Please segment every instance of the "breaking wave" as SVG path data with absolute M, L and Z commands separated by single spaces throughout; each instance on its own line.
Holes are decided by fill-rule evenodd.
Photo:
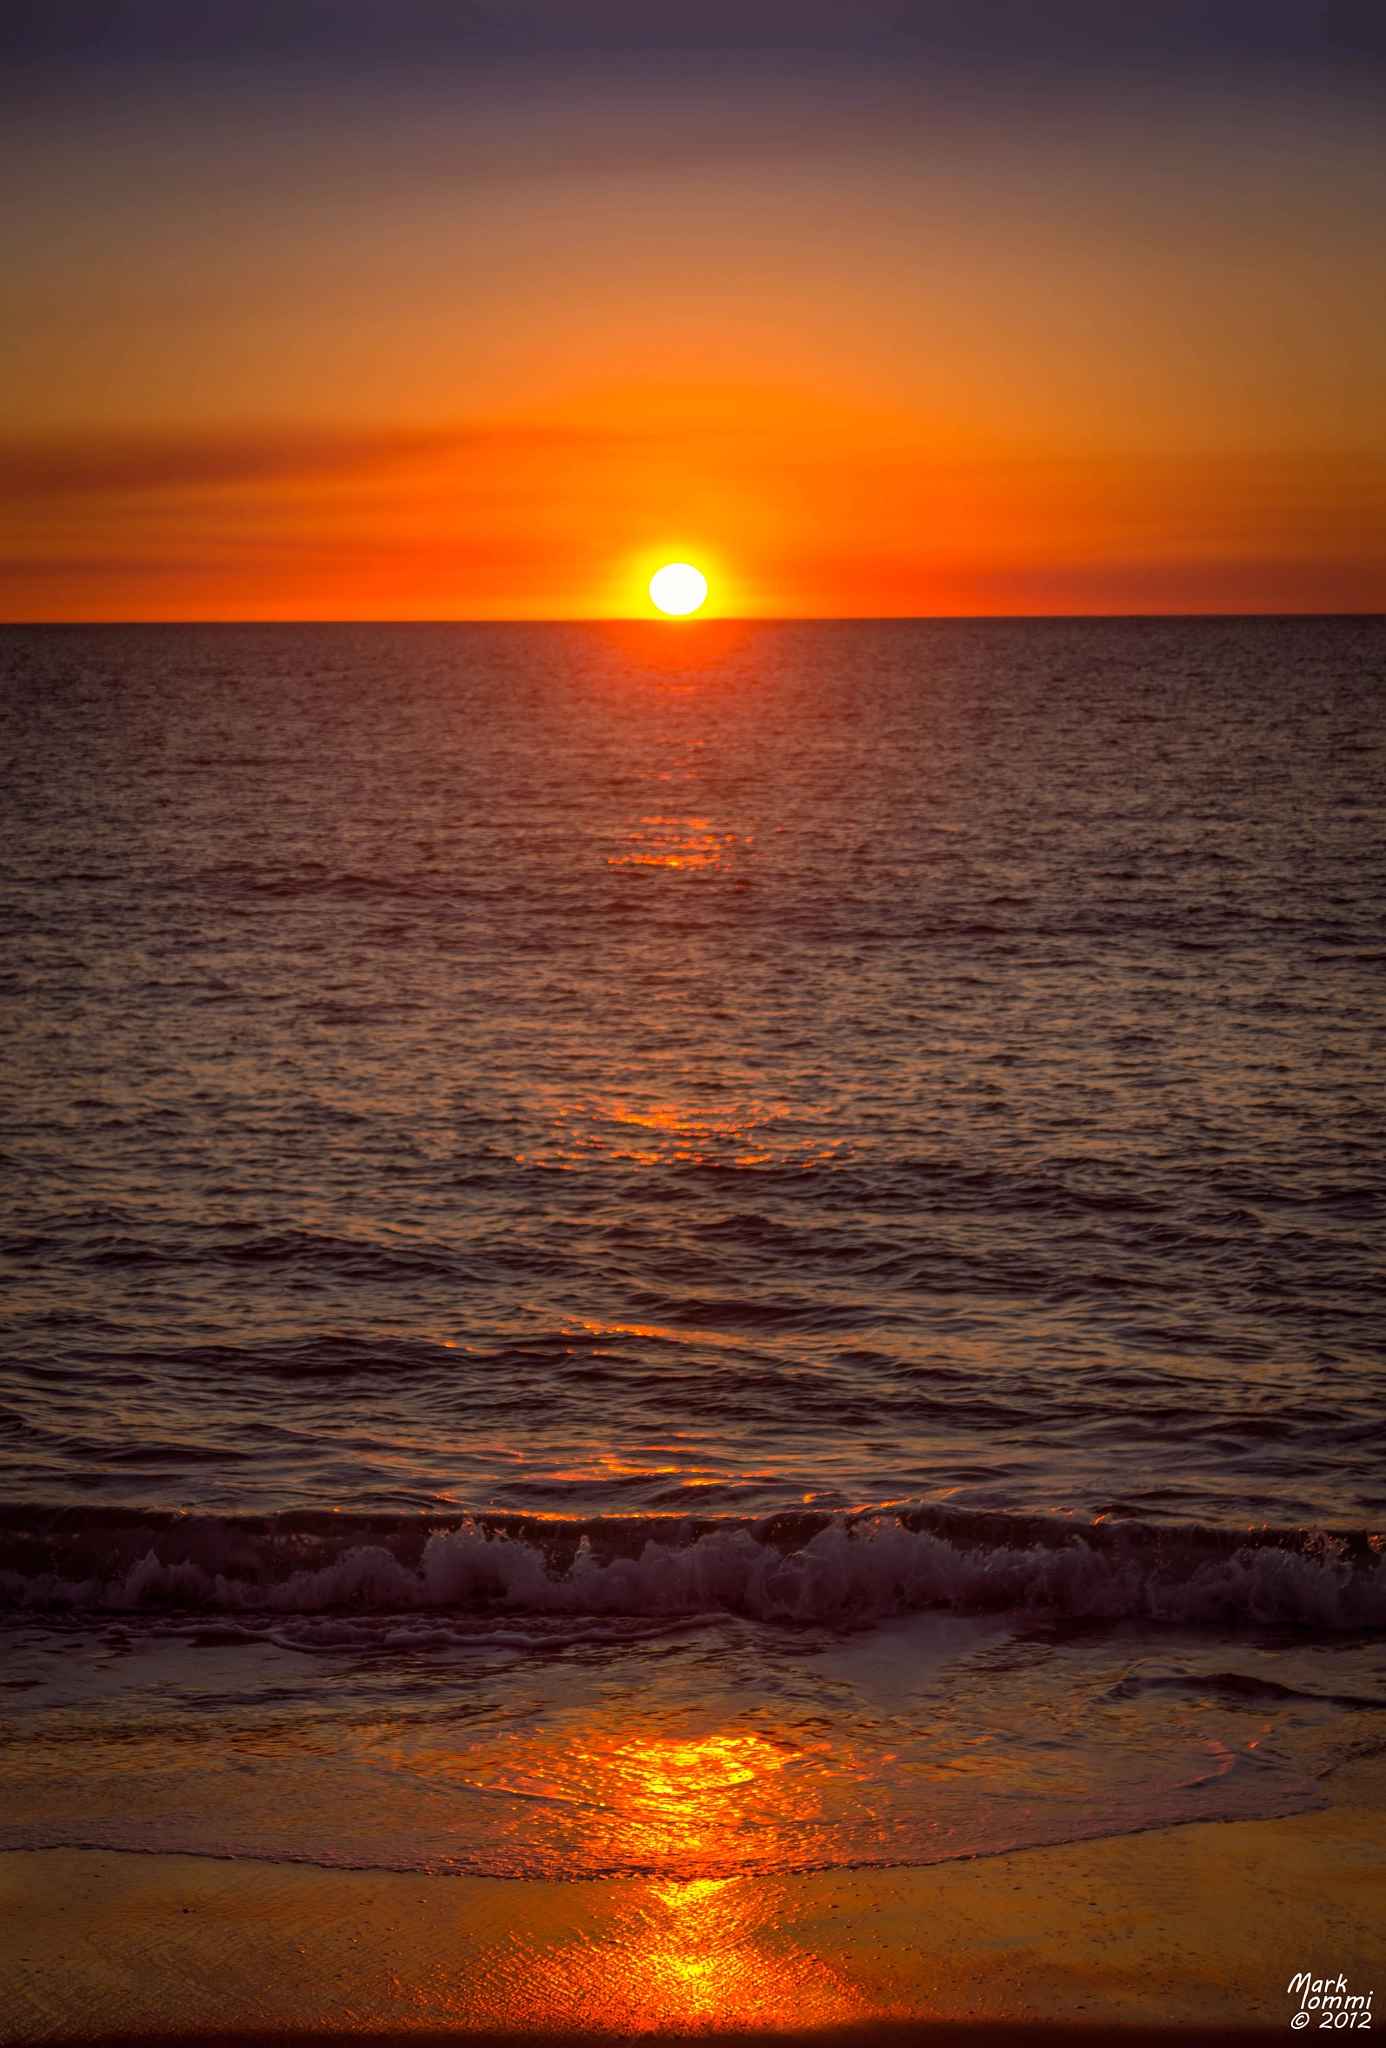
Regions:
M 307 1512 L 258 1517 L 127 1510 L 15 1509 L 0 1514 L 0 1603 L 12 1608 L 94 1611 L 180 1610 L 263 1614 L 403 1613 L 430 1610 L 562 1616 L 674 1617 L 725 1611 L 763 1620 L 849 1623 L 915 1611 L 1040 1612 L 1069 1617 L 1293 1625 L 1339 1630 L 1386 1624 L 1386 1535 L 1269 1528 L 1237 1530 L 889 1507 L 847 1514 L 780 1514 L 765 1518 L 603 1517 L 581 1520 L 510 1515 L 368 1515 Z

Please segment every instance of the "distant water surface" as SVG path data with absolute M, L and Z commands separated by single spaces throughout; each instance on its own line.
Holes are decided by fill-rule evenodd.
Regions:
M 1383 621 L 1287 620 L 5 630 L 7 1341 L 0 1376 L 0 1579 L 15 1661 L 10 1840 L 91 1840 L 546 1874 L 919 1858 L 1310 1801 L 1321 1773 L 1381 1739 L 1385 1435 Z M 211 1746 L 193 1762 L 160 1720 L 170 1696 Z M 694 1779 L 708 1805 L 697 1848 L 680 1816 Z M 81 1760 L 59 1792 L 52 1743 Z

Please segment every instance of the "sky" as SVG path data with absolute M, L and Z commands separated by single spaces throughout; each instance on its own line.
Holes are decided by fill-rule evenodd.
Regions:
M 1386 10 L 1352 0 L 1103 0 L 710 0 L 702 7 L 577 0 L 8 0 L 0 35 L 3 117 L 0 617 L 12 620 L 576 618 L 647 613 L 649 573 L 668 559 L 698 563 L 722 615 L 783 617 L 1386 610 Z

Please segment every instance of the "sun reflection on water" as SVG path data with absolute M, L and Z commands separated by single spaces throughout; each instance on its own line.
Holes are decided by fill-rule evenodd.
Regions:
M 611 1161 L 642 1166 L 695 1165 L 742 1169 L 767 1165 L 803 1168 L 836 1163 L 849 1151 L 844 1140 L 827 1126 L 822 1105 L 790 1105 L 754 1099 L 733 1100 L 714 1107 L 669 1101 L 620 1099 L 566 1102 L 553 1110 L 554 1141 L 532 1155 L 554 1165 L 605 1154 Z
M 649 814 L 627 833 L 628 850 L 606 856 L 608 867 L 659 867 L 671 869 L 703 869 L 733 865 L 738 848 L 754 846 L 754 834 L 719 830 L 711 819 L 699 816 L 677 817 Z
M 580 1752 L 582 1762 L 600 1777 L 614 1834 L 625 1841 L 632 1861 L 645 1866 L 734 1865 L 742 1860 L 739 1837 L 748 1820 L 737 1794 L 753 1786 L 793 1821 L 806 1819 L 814 1806 L 811 1796 L 785 1799 L 780 1785 L 766 1785 L 796 1759 L 795 1752 L 754 1733 L 724 1734 L 693 1740 L 642 1736 Z
M 447 1750 L 411 1743 L 393 1754 L 396 1767 L 440 1785 L 516 1803 L 510 1825 L 516 1871 L 525 1869 L 538 1823 L 566 1866 L 581 1873 L 642 1875 L 673 1882 L 727 1877 L 742 1871 L 793 1867 L 815 1860 L 825 1786 L 817 1742 L 741 1730 L 694 1737 L 628 1732 L 590 1724 L 567 1729 L 536 1728 Z

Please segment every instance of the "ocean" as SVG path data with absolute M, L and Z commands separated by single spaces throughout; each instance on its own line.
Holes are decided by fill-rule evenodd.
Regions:
M 1386 621 L 1294 619 L 14 628 L 4 629 L 6 1322 L 0 1499 L 0 1848 L 82 1845 L 490 1876 L 705 1878 L 965 1857 L 1195 1820 L 1288 1814 L 1321 1804 L 1335 1767 L 1386 1746 L 1386 1263 L 1383 1259 Z

